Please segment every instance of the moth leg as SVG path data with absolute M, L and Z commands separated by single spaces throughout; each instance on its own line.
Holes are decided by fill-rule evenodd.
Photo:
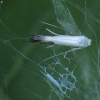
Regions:
M 45 29 L 54 35 L 59 35 L 55 33 L 47 28 Z
M 56 45 L 51 45 L 46 47 L 46 48 L 50 48 Z
M 66 52 L 65 51 L 64 58 L 65 58 L 67 53 L 74 51 L 81 49 L 83 48 L 72 48 L 72 49 Z

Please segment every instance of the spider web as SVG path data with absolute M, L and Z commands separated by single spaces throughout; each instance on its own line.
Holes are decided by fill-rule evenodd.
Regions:
M 0 56 L 1 62 L 1 68 L 0 73 L 1 73 L 0 77 L 2 81 L 0 83 L 0 100 L 9 100 L 13 99 L 24 100 L 62 100 L 100 100 L 100 71 L 99 63 L 100 61 L 99 37 L 100 25 L 99 7 L 100 1 L 98 0 L 94 1 L 82 0 L 52 0 L 49 10 L 41 16 L 45 19 L 50 20 L 50 19 L 54 12 L 53 18 L 48 22 L 51 24 L 41 24 L 34 21 L 30 23 L 26 26 L 27 28 L 22 27 L 24 24 L 29 22 L 31 20 L 26 21 L 25 18 L 21 23 L 21 21 L 27 14 L 32 11 L 39 8 L 35 8 L 31 10 L 26 10 L 28 9 L 33 7 L 32 3 L 20 1 L 19 3 L 14 1 L 4 2 L 0 2 L 1 6 L 0 13 L 1 20 L 0 29 L 0 41 L 1 45 L 0 50 L 1 58 Z M 70 47 L 57 46 L 49 48 L 45 48 L 49 45 L 30 43 L 29 39 L 23 37 L 28 37 L 27 32 L 31 34 L 32 33 L 39 33 L 44 35 L 51 34 L 43 28 L 48 28 L 56 33 L 60 34 L 77 35 L 84 35 L 92 40 L 92 46 L 76 51 L 71 52 L 64 56 L 64 52 L 69 51 Z M 16 5 L 12 6 L 13 9 L 19 6 L 21 10 L 25 5 L 27 5 L 26 9 L 20 11 L 16 11 L 11 9 L 4 9 L 15 3 Z M 55 12 L 51 11 L 53 7 Z M 24 16 L 21 18 L 20 13 Z M 47 19 L 48 14 L 51 16 Z M 21 3 L 25 3 L 23 7 Z M 14 30 L 20 29 L 17 31 Z M 15 17 L 15 19 L 12 18 Z M 49 5 L 50 1 L 48 4 Z M 45 7 L 43 10 L 44 11 Z M 16 29 L 15 28 L 16 25 Z

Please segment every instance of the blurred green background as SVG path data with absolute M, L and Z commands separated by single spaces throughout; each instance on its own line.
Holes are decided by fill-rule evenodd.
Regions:
M 32 62 L 29 60 L 25 59 L 23 55 L 24 55 L 30 59 L 37 62 L 43 58 L 40 59 L 36 56 L 40 56 L 42 54 L 36 54 L 36 50 L 38 53 L 43 46 L 39 45 L 32 44 L 29 40 L 30 33 L 31 34 L 42 34 L 46 26 L 46 25 L 43 24 L 39 22 L 39 20 L 47 22 L 51 20 L 53 13 L 54 13 L 52 5 L 50 0 L 4 0 L 2 5 L 0 5 L 1 10 L 0 13 L 1 22 L 0 25 L 0 39 L 7 40 L 10 42 L 4 43 L 4 41 L 0 43 L 0 89 L 0 100 L 39 100 L 39 96 L 36 96 L 34 93 L 41 95 L 43 94 L 45 98 L 48 97 L 48 92 L 49 90 L 48 85 L 44 84 L 44 83 L 43 79 L 39 78 L 38 76 L 33 74 L 34 72 L 37 73 L 39 69 L 37 68 L 36 70 L 36 65 Z M 46 89 L 45 93 L 41 92 Z M 17 52 L 22 52 L 22 56 L 21 54 Z M 23 69 L 25 68 L 28 70 L 27 71 Z M 12 40 L 9 40 L 13 38 L 16 38 Z M 27 39 L 22 39 L 25 38 Z
M 47 35 L 47 34 L 51 35 L 50 33 L 45 30 L 45 28 L 49 28 L 53 30 L 52 31 L 60 33 L 63 32 L 62 34 L 65 34 L 63 30 L 57 29 L 53 27 L 49 26 L 46 25 L 40 22 L 41 21 L 50 23 L 54 24 L 58 26 L 55 15 L 53 7 L 51 0 L 4 0 L 2 5 L 0 5 L 1 10 L 0 11 L 0 40 L 1 40 L 0 45 L 0 96 L 0 100 L 38 100 L 42 99 L 45 100 L 49 100 L 49 98 L 52 93 L 52 97 L 50 100 L 58 100 L 58 98 L 54 93 L 53 95 L 51 89 L 49 86 L 43 78 L 44 76 L 40 73 L 39 62 L 40 62 L 54 54 L 53 50 L 51 49 L 46 49 L 47 45 L 36 44 L 30 43 L 29 38 L 30 34 L 40 34 Z M 99 0 L 94 1 L 88 0 L 87 2 L 86 0 L 87 6 L 86 5 L 87 13 L 89 14 L 91 13 L 92 18 L 91 18 L 87 15 L 86 15 L 88 23 L 89 24 L 86 23 L 84 14 L 84 10 L 83 13 L 78 9 L 73 6 L 69 3 L 67 4 L 76 22 L 78 27 L 84 35 L 85 35 L 93 40 L 93 44 L 91 48 L 94 52 L 96 52 L 95 47 L 98 45 L 95 45 L 95 41 L 94 32 L 97 36 L 97 37 L 99 41 L 99 30 L 100 26 L 99 21 L 92 19 L 95 18 L 100 19 L 99 16 L 99 8 L 100 10 L 99 4 Z M 54 48 L 58 54 L 59 53 L 63 51 L 65 51 L 70 48 L 68 47 L 64 47 L 60 48 L 58 47 L 54 47 Z M 54 59 L 50 59 L 52 60 L 44 62 L 40 65 L 47 67 L 47 65 L 52 63 Z M 75 3 L 84 9 L 86 8 L 82 6 L 84 2 L 79 0 L 76 0 Z M 78 72 L 82 69 L 76 68 L 75 73 L 76 76 L 80 78 L 81 76 L 80 77 L 81 72 Z M 62 65 L 66 66 L 66 64 L 65 60 L 61 62 L 64 64 Z M 73 58 L 73 54 L 71 54 L 67 56 Z M 90 61 L 90 66 L 91 64 L 93 69 L 94 66 L 92 64 L 92 61 Z M 69 66 L 73 66 L 75 62 L 74 62 Z M 63 59 L 63 57 L 58 57 L 59 59 Z M 77 60 L 78 58 L 81 55 L 77 55 Z M 88 61 L 90 60 L 91 56 L 89 59 L 87 56 Z M 91 28 L 87 25 L 91 25 Z M 71 71 L 74 68 L 70 68 Z M 79 65 L 81 64 L 78 61 Z M 85 52 L 87 51 L 82 51 Z M 83 58 L 85 61 L 84 57 Z

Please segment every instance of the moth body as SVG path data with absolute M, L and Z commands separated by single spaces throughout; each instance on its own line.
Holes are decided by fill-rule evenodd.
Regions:
M 52 36 L 48 36 L 36 35 L 34 34 L 30 36 L 31 43 L 32 42 L 37 42 L 49 44 L 61 45 L 65 46 L 80 47 L 80 48 L 89 46 L 90 44 L 91 46 L 91 39 L 89 39 L 85 36 L 76 36 L 62 35 Z

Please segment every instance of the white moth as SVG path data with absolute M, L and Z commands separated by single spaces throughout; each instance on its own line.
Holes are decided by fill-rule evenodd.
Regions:
M 91 45 L 91 39 L 89 39 L 85 36 L 81 35 L 82 36 L 75 36 L 63 35 L 59 35 L 53 32 L 48 29 L 47 30 L 49 31 L 53 34 L 57 36 L 50 36 L 36 35 L 34 34 L 30 35 L 30 38 L 31 42 L 39 42 L 44 44 L 48 44 L 61 45 L 66 46 L 77 47 L 72 49 L 71 48 L 70 52 L 76 50 L 81 49 L 87 47 Z

